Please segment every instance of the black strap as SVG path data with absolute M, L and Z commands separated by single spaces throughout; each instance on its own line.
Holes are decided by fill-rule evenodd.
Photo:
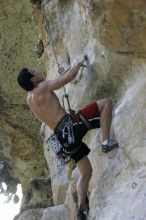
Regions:
M 88 130 L 92 129 L 92 126 L 91 125 L 86 118 L 86 117 L 81 114 L 81 112 L 79 112 L 79 116 L 81 120 L 84 124 Z

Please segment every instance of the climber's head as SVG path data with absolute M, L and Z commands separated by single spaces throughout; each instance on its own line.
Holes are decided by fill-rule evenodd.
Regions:
M 31 69 L 23 68 L 20 72 L 17 77 L 17 80 L 19 84 L 24 90 L 29 91 L 33 90 L 38 84 L 44 80 L 44 78 L 41 73 L 37 70 L 35 69 Z

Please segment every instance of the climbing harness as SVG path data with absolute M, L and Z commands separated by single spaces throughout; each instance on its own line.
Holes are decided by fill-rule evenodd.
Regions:
M 52 150 L 56 155 L 56 157 L 60 160 L 56 160 L 60 163 L 59 166 L 64 165 L 72 160 L 72 156 L 78 152 L 79 152 L 80 148 L 81 148 L 81 144 L 76 138 L 73 127 L 74 125 L 72 117 L 70 114 L 66 114 L 61 120 L 56 127 L 54 131 L 54 134 L 51 135 L 46 142 L 48 149 L 48 150 Z M 77 121 L 77 129 L 79 128 L 78 126 L 81 121 L 85 126 L 87 130 L 93 129 L 92 128 L 92 127 L 86 118 L 79 112 L 77 113 L 79 117 L 79 118 Z
M 46 143 L 48 148 L 48 150 L 52 150 L 56 155 L 59 160 L 57 161 L 61 164 L 58 165 L 64 165 L 72 160 L 71 157 L 71 155 L 77 153 L 80 147 L 81 146 L 76 146 L 75 141 L 74 133 L 73 129 L 73 125 L 72 116 L 69 114 L 67 114 L 59 123 L 55 129 L 54 134 L 50 136 Z

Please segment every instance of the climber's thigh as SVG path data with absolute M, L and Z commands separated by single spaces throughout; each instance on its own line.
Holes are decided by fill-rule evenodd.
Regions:
M 90 178 L 92 175 L 92 167 L 90 162 L 87 156 L 83 157 L 77 164 L 78 169 L 79 167 L 80 175 L 82 176 L 90 179 Z

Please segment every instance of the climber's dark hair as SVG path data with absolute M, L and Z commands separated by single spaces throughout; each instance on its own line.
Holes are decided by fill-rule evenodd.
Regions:
M 26 68 L 23 68 L 20 72 L 17 77 L 17 81 L 22 88 L 27 91 L 31 91 L 34 87 L 33 83 L 31 82 L 31 78 L 35 76 Z

